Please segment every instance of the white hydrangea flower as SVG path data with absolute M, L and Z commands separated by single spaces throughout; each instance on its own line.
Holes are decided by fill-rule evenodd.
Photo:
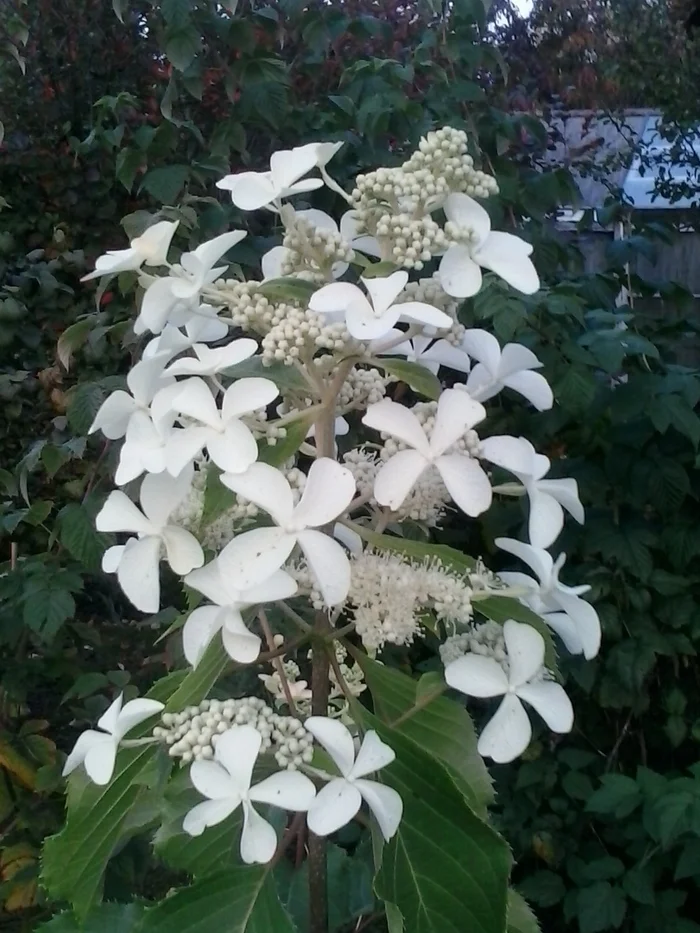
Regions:
M 254 211 L 272 204 L 279 206 L 282 199 L 301 193 L 315 190 L 323 186 L 323 179 L 303 177 L 318 166 L 320 144 L 310 144 L 290 150 L 283 150 L 273 153 L 270 159 L 270 170 L 266 172 L 243 172 L 226 176 L 215 184 L 220 189 L 230 191 L 233 203 L 240 209 L 246 211 Z
M 445 669 L 445 679 L 449 686 L 469 696 L 484 698 L 504 696 L 500 706 L 481 734 L 477 746 L 480 754 L 499 763 L 511 762 L 524 752 L 530 743 L 532 732 L 530 721 L 521 701 L 525 701 L 537 711 L 552 731 L 559 733 L 569 733 L 573 726 L 573 707 L 562 686 L 547 677 L 544 667 L 545 643 L 539 632 L 529 625 L 509 620 L 503 626 L 503 635 L 507 652 L 507 670 L 495 658 L 477 654 L 468 654 L 449 663 Z
M 370 298 L 358 287 L 349 283 L 334 283 L 324 286 L 311 296 L 308 308 L 318 313 L 344 319 L 349 334 L 359 340 L 375 340 L 385 335 L 401 320 L 427 325 L 437 328 L 449 328 L 453 321 L 442 311 L 424 303 L 415 301 L 398 303 L 396 300 L 408 281 L 408 272 L 398 271 L 385 278 L 360 278 Z
M 522 484 L 529 497 L 530 507 L 528 527 L 531 545 L 546 549 L 556 540 L 564 525 L 564 508 L 582 525 L 585 519 L 584 510 L 579 498 L 577 482 L 574 478 L 545 479 L 551 465 L 549 458 L 538 453 L 530 442 L 521 437 L 502 436 L 483 439 L 481 443 L 481 453 L 487 460 L 513 473 Z
M 374 494 L 379 503 L 395 510 L 401 505 L 424 471 L 432 465 L 437 469 L 453 500 L 465 514 L 475 518 L 491 506 L 492 494 L 490 481 L 477 460 L 463 453 L 448 453 L 449 449 L 469 430 L 486 417 L 485 409 L 465 392 L 455 389 L 447 389 L 440 395 L 435 422 L 429 439 L 414 412 L 397 403 L 387 399 L 369 407 L 362 420 L 365 425 L 403 441 L 410 449 L 400 451 L 381 467 L 375 479 Z
M 330 458 L 319 458 L 311 465 L 301 499 L 295 507 L 291 486 L 282 472 L 264 463 L 254 463 L 245 473 L 221 475 L 222 483 L 266 511 L 273 519 L 275 526 L 258 528 L 245 532 L 234 539 L 222 554 L 222 568 L 230 577 L 232 585 L 244 589 L 257 585 L 281 567 L 298 543 L 303 552 L 328 606 L 338 605 L 346 598 L 350 582 L 350 567 L 345 551 L 331 536 L 315 529 L 330 523 L 347 509 L 355 493 L 355 483 L 351 472 Z
M 174 379 L 164 374 L 164 369 L 169 360 L 166 354 L 159 354 L 147 359 L 142 359 L 133 366 L 126 377 L 128 392 L 120 389 L 113 392 L 107 397 L 98 410 L 88 432 L 90 434 L 99 430 L 108 438 L 112 440 L 124 437 L 132 416 L 139 411 L 147 411 L 149 406 L 157 392 L 175 383 Z
M 376 341 L 377 346 L 370 345 L 370 352 L 377 353 L 381 355 L 396 355 L 405 357 L 407 361 L 417 363 L 436 375 L 441 366 L 447 367 L 463 373 L 468 373 L 471 365 L 469 357 L 464 351 L 442 338 L 437 340 L 430 336 L 417 335 L 409 340 L 403 341 L 389 350 L 382 350 L 380 341 Z M 401 332 L 397 330 L 392 330 L 385 335 L 382 342 L 386 342 L 392 338 L 397 338 L 401 336 Z
M 482 286 L 482 267 L 491 270 L 513 287 L 525 294 L 533 294 L 539 290 L 540 284 L 537 272 L 530 258 L 534 247 L 514 234 L 492 231 L 489 215 L 483 207 L 466 194 L 458 192 L 449 195 L 443 205 L 448 222 L 445 227 L 445 233 L 453 241 L 441 259 L 439 270 L 440 282 L 447 293 L 458 298 L 467 298 L 477 294 Z
M 300 272 L 306 277 L 311 273 L 314 280 L 325 278 L 324 271 L 329 270 L 334 280 L 339 278 L 348 270 L 348 260 L 353 256 L 348 245 L 343 239 L 336 222 L 329 214 L 317 209 L 310 209 L 293 212 L 290 208 L 283 208 L 283 219 L 287 219 L 288 226 L 283 245 L 274 247 L 262 256 L 261 264 L 264 282 Z
M 166 387 L 159 390 L 146 408 L 140 408 L 133 413 L 129 420 L 115 475 L 115 482 L 121 486 L 139 477 L 144 473 L 162 473 L 166 468 L 168 443 L 172 435 L 175 416 L 172 407 L 172 400 L 181 390 L 179 385 L 173 380 L 166 380 Z
M 103 557 L 102 568 L 107 573 L 117 573 L 117 579 L 125 594 L 134 605 L 143 612 L 154 613 L 160 608 L 159 564 L 164 550 L 166 560 L 176 574 L 184 575 L 204 563 L 204 554 L 198 541 L 191 533 L 180 527 L 169 523 L 170 515 L 187 494 L 191 481 L 191 473 L 185 471 L 175 479 L 166 473 L 146 475 L 141 485 L 140 500 L 142 511 L 121 491 L 112 491 L 94 521 L 98 531 L 132 533 L 138 537 L 129 539 L 125 545 L 118 545 L 108 548 Z
M 465 332 L 461 346 L 470 356 L 478 362 L 469 375 L 466 385 L 467 389 L 472 397 L 483 402 L 495 396 L 505 387 L 509 388 L 525 397 L 539 411 L 550 410 L 553 405 L 553 392 L 543 375 L 532 371 L 543 366 L 533 352 L 519 344 L 507 344 L 502 350 L 495 336 L 482 329 L 470 329 Z
M 125 735 L 142 722 L 161 711 L 164 707 L 162 703 L 148 698 L 139 698 L 129 701 L 123 705 L 123 694 L 120 694 L 98 721 L 97 726 L 100 731 L 88 729 L 79 736 L 74 747 L 66 759 L 62 774 L 66 776 L 83 764 L 89 777 L 95 784 L 102 785 L 108 784 L 113 774 L 118 747 Z
M 586 659 L 593 659 L 599 651 L 601 639 L 600 621 L 594 606 L 579 597 L 590 590 L 590 585 L 566 586 L 559 581 L 559 574 L 567 557 L 562 553 L 555 562 L 547 551 L 513 539 L 496 538 L 495 545 L 519 558 L 531 568 L 537 576 L 538 580 L 520 572 L 500 572 L 499 577 L 510 586 L 524 588 L 527 593 L 520 600 L 552 624 L 551 614 L 565 613 L 571 623 L 561 627 L 561 619 L 555 617 L 553 627 L 555 631 L 566 632 L 565 644 L 572 653 L 582 653 Z
M 218 318 L 219 309 L 207 304 L 200 304 L 198 308 L 193 307 L 189 319 L 181 327 L 168 323 L 158 335 L 152 338 L 144 348 L 141 358 L 146 359 L 159 354 L 166 356 L 168 361 L 199 343 L 211 343 L 219 341 L 227 336 L 229 329 L 229 325 Z
M 82 277 L 81 281 L 87 281 L 100 277 L 115 274 L 126 271 L 139 271 L 142 265 L 159 266 L 167 264 L 167 255 L 172 238 L 180 222 L 159 221 L 151 226 L 140 236 L 132 240 L 128 249 L 117 251 L 109 251 L 105 254 L 97 258 L 94 271 Z
M 252 663 L 258 656 L 260 649 L 260 638 L 249 630 L 244 622 L 241 611 L 255 605 L 260 605 L 293 596 L 297 590 L 296 581 L 282 570 L 278 570 L 257 586 L 244 590 L 235 589 L 225 571 L 226 558 L 224 549 L 216 559 L 186 575 L 184 583 L 206 596 L 215 605 L 199 606 L 190 613 L 183 628 L 183 648 L 186 659 L 193 667 L 197 665 L 209 643 L 219 631 L 225 650 L 232 659 L 240 663 Z
M 243 809 L 243 827 L 240 845 L 241 857 L 246 864 L 264 864 L 270 861 L 277 847 L 277 837 L 274 827 L 255 811 L 254 803 L 268 804 L 296 812 L 305 812 L 315 797 L 315 788 L 310 779 L 296 771 L 286 771 L 273 774 L 256 785 L 252 785 L 253 770 L 261 748 L 262 738 L 259 732 L 251 726 L 236 726 L 223 733 L 216 745 L 213 761 L 197 760 L 191 764 L 190 777 L 194 786 L 207 800 L 190 810 L 183 821 L 183 830 L 193 836 L 200 836 L 206 828 L 221 823 L 241 805 Z
M 173 409 L 198 423 L 173 432 L 168 446 L 167 467 L 171 475 L 178 475 L 205 447 L 211 460 L 220 468 L 231 473 L 242 473 L 258 459 L 257 441 L 249 428 L 240 418 L 265 407 L 278 397 L 279 391 L 273 381 L 264 378 L 254 377 L 239 379 L 225 390 L 220 410 L 208 384 L 199 377 L 192 377 L 179 384 L 181 390 L 172 400 Z
M 257 342 L 249 338 L 241 338 L 230 342 L 224 346 L 212 349 L 204 344 L 193 344 L 190 348 L 194 351 L 195 357 L 182 357 L 169 365 L 165 371 L 166 376 L 212 376 L 249 358 L 254 355 L 258 348 Z
M 325 749 L 338 767 L 341 777 L 333 778 L 320 790 L 309 806 L 307 817 L 308 827 L 317 835 L 326 837 L 351 821 L 360 809 L 364 799 L 376 819 L 384 839 L 388 841 L 395 835 L 401 820 L 403 809 L 402 799 L 396 790 L 376 781 L 366 779 L 367 775 L 382 769 L 394 761 L 396 753 L 373 731 L 367 732 L 356 756 L 353 738 L 349 730 L 338 720 L 315 716 L 305 720 L 305 727 Z

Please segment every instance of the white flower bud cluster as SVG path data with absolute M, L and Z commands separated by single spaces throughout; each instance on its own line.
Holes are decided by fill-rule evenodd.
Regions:
M 397 381 L 395 376 L 387 375 L 375 368 L 361 368 L 356 366 L 349 374 L 339 392 L 337 404 L 342 411 L 352 408 L 365 409 L 370 405 L 379 402 L 386 395 L 387 387 Z
M 300 721 L 294 717 L 277 715 L 263 700 L 256 697 L 244 697 L 239 699 L 205 700 L 197 706 L 191 706 L 178 713 L 164 713 L 161 721 L 163 725 L 154 727 L 153 736 L 169 746 L 169 756 L 181 759 L 184 765 L 194 760 L 212 759 L 219 736 L 235 725 L 252 725 L 262 736 L 262 752 L 272 752 L 280 768 L 295 770 L 303 764 L 311 761 L 313 754 L 313 740 Z
M 397 554 L 384 552 L 379 553 L 369 550 L 351 560 L 352 575 L 348 604 L 354 607 L 353 614 L 357 632 L 367 649 L 379 649 L 386 643 L 409 645 L 421 631 L 420 615 L 426 609 L 433 609 L 440 619 L 448 619 L 457 624 L 468 624 L 471 618 L 471 589 L 465 580 L 453 574 L 438 561 L 413 562 Z
M 243 282 L 236 279 L 219 280 L 210 286 L 212 301 L 223 304 L 229 309 L 234 325 L 239 327 L 248 332 L 266 333 L 271 325 L 277 307 L 270 302 L 268 298 L 259 292 L 260 283 L 255 281 Z
M 334 353 L 345 351 L 353 343 L 343 322 L 325 323 L 323 317 L 307 309 L 303 309 L 289 305 L 278 305 L 277 309 L 284 309 L 285 313 L 281 320 L 274 319 L 262 341 L 262 357 L 264 366 L 280 361 L 286 365 L 292 365 L 298 360 L 311 358 L 317 350 L 322 349 Z
M 395 168 L 381 168 L 373 172 L 358 176 L 352 198 L 360 229 L 376 237 L 382 248 L 383 258 L 409 269 L 421 270 L 423 265 L 445 249 L 449 242 L 449 235 L 430 217 L 431 212 L 442 206 L 450 192 L 465 192 L 475 197 L 485 198 L 497 191 L 497 184 L 491 176 L 474 169 L 473 159 L 467 154 L 467 133 L 447 127 L 423 137 L 418 149 L 402 166 Z
M 495 622 L 490 620 L 472 628 L 471 630 L 451 636 L 440 646 L 439 651 L 442 662 L 446 665 L 468 653 L 472 653 L 487 657 L 492 657 L 501 664 L 506 672 L 508 672 L 508 662 L 502 626 Z
M 351 247 L 343 239 L 339 233 L 331 230 L 317 227 L 304 218 L 295 215 L 284 236 L 283 245 L 289 250 L 282 263 L 282 276 L 295 275 L 306 280 L 321 284 L 333 278 L 332 270 L 336 263 L 349 263 L 354 255 Z
M 421 476 L 395 514 L 399 520 L 409 519 L 435 527 L 444 515 L 451 501 L 449 494 L 437 470 L 429 467 Z M 363 447 L 349 451 L 343 456 L 344 465 L 353 473 L 359 495 L 368 497 L 371 505 L 378 506 L 372 495 L 375 478 L 383 460 L 390 459 L 383 448 L 379 454 Z
M 428 304 L 446 313 L 456 321 L 459 302 L 445 292 L 438 280 L 435 276 L 421 278 L 417 281 L 407 283 L 402 291 L 395 301 L 397 304 L 416 301 Z

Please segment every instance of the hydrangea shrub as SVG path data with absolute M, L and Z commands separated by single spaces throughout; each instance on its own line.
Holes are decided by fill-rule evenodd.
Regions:
M 342 191 L 327 168 L 340 144 L 312 144 L 273 154 L 268 172 L 231 175 L 218 182 L 240 210 L 273 213 L 283 232 L 282 244 L 262 256 L 260 280 L 233 278 L 224 255 L 247 235 L 233 230 L 173 259 L 174 222 L 160 220 L 123 250 L 100 257 L 90 278 L 137 271 L 144 291 L 133 329 L 144 338 L 141 358 L 97 413 L 92 429 L 121 444 L 115 484 L 96 519 L 97 528 L 124 536 L 102 560 L 135 608 L 150 614 L 162 608 L 161 573 L 181 578 L 190 604 L 180 634 L 187 669 L 156 684 L 146 698 L 114 703 L 65 760 L 71 787 L 66 828 L 45 846 L 44 883 L 84 917 L 99 899 L 104 870 L 113 851 L 138 829 L 154 831 L 156 854 L 195 880 L 144 912 L 138 930 L 294 930 L 276 879 L 282 862 L 308 874 L 310 933 L 329 930 L 325 866 L 329 844 L 354 856 L 363 843 L 341 834 L 355 820 L 372 841 L 375 895 L 391 932 L 533 930 L 537 924 L 509 885 L 510 852 L 487 820 L 490 786 L 482 758 L 506 764 L 524 753 L 532 737 L 531 714 L 556 735 L 571 731 L 575 713 L 556 672 L 553 633 L 568 651 L 593 658 L 600 648 L 600 622 L 584 591 L 558 580 L 565 558 L 549 555 L 567 517 L 585 520 L 575 480 L 548 477 L 551 462 L 525 438 L 490 434 L 488 406 L 502 391 L 541 411 L 553 406 L 552 392 L 533 351 L 462 323 L 459 304 L 479 291 L 488 272 L 528 295 L 540 287 L 529 244 L 513 234 L 493 230 L 482 202 L 498 194 L 496 180 L 475 168 L 464 133 L 448 128 L 429 134 L 405 164 L 358 176 L 353 192 Z M 518 569 L 495 575 L 479 557 L 427 542 L 452 510 L 476 522 L 499 496 L 528 497 L 527 541 L 496 539 Z M 426 637 L 440 667 L 416 679 L 385 662 L 389 645 L 405 650 Z M 259 673 L 258 695 L 223 697 L 216 685 L 226 671 L 253 665 Z M 348 205 L 340 219 L 292 204 L 325 185 Z M 494 708 L 477 739 L 467 710 Z

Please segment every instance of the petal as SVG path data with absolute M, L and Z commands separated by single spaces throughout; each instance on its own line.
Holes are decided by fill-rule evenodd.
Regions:
M 241 795 L 246 795 L 250 787 L 253 769 L 260 751 L 262 740 L 260 732 L 251 725 L 237 725 L 222 733 L 216 745 L 215 752 L 215 758 L 227 771 Z
M 380 467 L 375 477 L 374 486 L 374 497 L 380 505 L 387 506 L 393 511 L 398 510 L 429 465 L 429 461 L 418 450 L 401 450 Z
M 62 772 L 62 776 L 67 776 L 83 763 L 88 752 L 99 745 L 107 743 L 113 744 L 113 740 L 111 736 L 99 731 L 89 729 L 80 734 L 73 748 L 67 757 Z
M 119 694 L 97 722 L 98 728 L 111 734 L 115 733 L 118 727 L 118 722 L 123 703 L 123 694 Z
M 289 574 L 282 570 L 278 570 L 259 585 L 246 589 L 240 593 L 240 600 L 247 605 L 271 602 L 291 597 L 297 592 L 298 586 L 296 580 Z
M 578 630 L 574 622 L 568 614 L 564 612 L 550 612 L 542 614 L 542 617 L 547 624 L 561 639 L 568 652 L 575 655 L 583 654 L 583 648 Z
M 376 315 L 383 315 L 393 304 L 405 287 L 408 281 L 408 273 L 403 270 L 399 270 L 386 277 L 366 278 L 361 279 L 369 295 L 372 306 Z
M 180 383 L 182 391 L 176 395 L 172 402 L 174 410 L 206 425 L 218 429 L 221 423 L 221 416 L 214 397 L 207 383 L 199 377 L 193 377 Z
M 223 646 L 229 656 L 235 661 L 242 664 L 249 664 L 254 662 L 259 656 L 261 644 L 261 639 L 247 629 L 239 613 L 232 610 L 224 610 L 222 614 L 224 619 L 224 626 L 221 633 Z
M 165 460 L 169 474 L 174 477 L 178 477 L 188 465 L 193 463 L 212 438 L 216 437 L 218 432 L 207 426 L 190 426 L 183 429 L 173 429 L 165 445 Z
M 470 250 L 464 245 L 454 245 L 449 247 L 439 263 L 438 280 L 446 293 L 453 297 L 461 299 L 471 297 L 477 294 L 481 288 L 482 282 L 482 275 L 479 266 L 471 257 Z
M 110 395 L 99 408 L 89 429 L 88 434 L 100 430 L 108 438 L 113 440 L 123 437 L 126 432 L 129 420 L 137 408 L 137 404 L 130 394 L 122 390 L 117 390 Z
M 507 763 L 512 761 L 523 753 L 528 747 L 532 734 L 530 721 L 518 697 L 513 694 L 507 694 L 504 698 L 495 714 L 483 730 L 478 742 L 477 749 L 482 756 L 491 758 L 498 763 Z
M 275 187 L 281 189 L 291 186 L 315 167 L 317 162 L 316 149 L 314 144 L 309 144 L 289 150 L 281 150 L 273 153 L 270 158 L 270 169 Z
M 334 537 L 354 556 L 358 556 L 362 554 L 363 550 L 363 544 L 362 539 L 357 533 L 343 525 L 338 523 L 334 525 L 333 532 Z
M 129 701 L 124 705 L 119 714 L 114 732 L 115 738 L 120 739 L 129 733 L 133 728 L 161 712 L 164 708 L 164 703 L 145 697 L 140 697 Z
M 543 365 L 535 354 L 529 349 L 521 344 L 509 343 L 504 346 L 502 351 L 499 369 L 499 377 L 504 378 L 517 372 L 541 368 Z
M 529 566 L 538 577 L 541 584 L 545 585 L 549 582 L 553 572 L 553 560 L 547 551 L 513 539 L 505 538 L 496 538 L 495 545 L 499 548 L 517 557 Z
M 246 232 L 239 230 L 233 230 L 220 235 L 210 240 L 205 242 L 196 248 L 193 253 L 203 268 L 207 270 L 212 269 L 225 253 L 231 249 L 247 236 Z
M 444 207 L 445 214 L 448 219 L 462 228 L 474 231 L 479 241 L 485 240 L 489 235 L 491 228 L 490 218 L 486 210 L 474 199 L 463 193 L 452 193 L 447 197 Z
M 449 454 L 437 457 L 435 464 L 450 495 L 457 506 L 468 516 L 475 517 L 483 513 L 490 507 L 492 500 L 492 489 L 488 478 L 478 461 L 462 454 Z
M 231 580 L 231 584 L 239 590 L 245 590 L 260 584 L 269 577 L 282 566 L 291 553 L 296 543 L 296 536 L 276 527 L 260 527 L 236 536 L 224 549 L 219 556 L 222 572 Z
M 369 406 L 362 420 L 362 424 L 403 441 L 423 454 L 427 459 L 430 455 L 430 447 L 424 430 L 415 414 L 404 406 L 386 398 L 381 401 Z
M 233 813 L 241 801 L 233 797 L 226 799 L 208 800 L 197 805 L 186 814 L 183 823 L 183 830 L 191 836 L 200 836 L 206 828 L 216 825 L 224 820 Z
M 375 731 L 369 731 L 365 735 L 352 768 L 348 775 L 351 780 L 357 779 L 380 770 L 395 761 L 395 752 L 385 743 L 379 737 Z
M 552 496 L 544 493 L 533 484 L 529 491 L 530 497 L 530 508 L 528 524 L 528 532 L 531 544 L 536 547 L 547 548 L 552 545 L 562 530 L 564 523 L 564 517 L 563 510 L 559 502 Z
M 393 328 L 400 316 L 403 305 L 396 305 L 379 315 L 375 314 L 368 303 L 363 300 L 348 307 L 345 314 L 345 321 L 348 332 L 357 340 L 372 341 L 385 337 Z
M 454 444 L 469 430 L 486 418 L 486 412 L 483 406 L 478 402 L 473 400 L 468 393 L 458 389 L 447 389 L 441 393 L 438 403 L 437 413 L 430 440 L 430 449 L 433 456 L 440 456 Z
M 462 341 L 462 347 L 471 357 L 484 365 L 492 378 L 496 378 L 499 371 L 501 356 L 501 348 L 496 337 L 483 329 L 476 328 L 465 331 Z
M 525 623 L 520 623 L 513 620 L 507 620 L 502 628 L 508 656 L 509 666 L 509 683 L 515 687 L 519 687 L 532 679 L 543 669 L 545 654 L 545 644 L 542 635 L 533 627 Z
M 204 554 L 200 544 L 192 534 L 179 526 L 167 525 L 162 532 L 162 538 L 165 546 L 167 562 L 175 574 L 183 576 L 204 563 Z
M 344 779 L 339 778 L 331 781 L 319 791 L 310 806 L 307 815 L 307 823 L 310 830 L 319 836 L 326 836 L 336 831 L 350 822 L 357 815 L 362 803 L 362 796 L 356 786 Z
M 544 680 L 533 684 L 525 684 L 517 689 L 517 695 L 535 709 L 553 732 L 560 734 L 568 733 L 573 729 L 574 715 L 573 707 L 569 698 L 561 685 L 553 681 Z
M 468 696 L 487 698 L 504 695 L 508 689 L 508 679 L 501 665 L 493 658 L 475 654 L 468 654 L 449 663 L 445 668 L 445 680 L 449 686 Z
M 585 513 L 579 497 L 577 480 L 571 478 L 541 480 L 538 484 L 539 491 L 555 498 L 569 513 L 578 523 L 583 524 L 585 520 Z
M 355 758 L 354 742 L 351 733 L 343 723 L 338 720 L 320 716 L 311 716 L 304 722 L 304 726 L 323 747 L 331 757 L 344 777 L 349 775 L 354 764 Z
M 102 570 L 106 573 L 116 573 L 125 547 L 124 545 L 116 545 L 109 548 L 104 552 L 101 563 Z
M 278 397 L 279 391 L 275 383 L 268 379 L 256 377 L 239 379 L 228 388 L 224 395 L 222 407 L 222 416 L 225 421 L 250 413 L 258 409 L 265 408 Z
M 326 230 L 335 233 L 339 232 L 338 223 L 328 214 L 321 210 L 312 208 L 304 210 L 296 211 L 296 216 L 306 221 L 318 230 Z
M 262 256 L 261 265 L 263 276 L 263 280 L 266 281 L 282 277 L 283 264 L 291 252 L 289 248 L 279 245 L 271 249 Z
M 414 301 L 401 303 L 398 307 L 400 314 L 400 320 L 420 323 L 431 327 L 440 328 L 450 328 L 454 322 L 452 318 L 444 312 L 426 303 Z
M 434 362 L 442 366 L 448 367 L 459 372 L 468 373 L 470 369 L 470 360 L 468 356 L 462 349 L 454 346 L 445 339 L 438 340 L 422 354 L 420 362 Z
M 327 534 L 313 529 L 306 529 L 298 534 L 298 542 L 321 592 L 325 604 L 330 607 L 343 603 L 347 597 L 351 581 L 351 569 L 347 554 L 340 544 Z
M 155 334 L 160 333 L 167 323 L 168 319 L 178 303 L 178 299 L 173 292 L 173 279 L 169 277 L 156 279 L 147 289 L 144 294 L 138 319 L 142 326 L 141 331 L 146 328 Z
M 122 590 L 135 607 L 146 613 L 156 613 L 160 607 L 160 591 L 159 568 L 161 545 L 161 539 L 157 536 L 147 536 L 137 541 L 135 540 L 124 549 L 117 572 L 117 578 Z
M 95 518 L 95 526 L 98 531 L 109 532 L 133 532 L 139 534 L 149 534 L 153 529 L 151 523 L 131 500 L 122 492 L 118 490 L 110 492 L 102 508 Z
M 235 799 L 239 796 L 236 786 L 225 768 L 216 761 L 198 760 L 191 763 L 189 775 L 192 784 L 201 795 L 211 800 Z
M 303 179 L 283 189 L 280 193 L 280 197 L 289 197 L 298 193 L 305 193 L 322 188 L 324 183 L 322 179 L 318 178 L 311 178 L 309 179 Z
M 293 527 L 299 529 L 322 526 L 330 522 L 347 509 L 355 494 L 356 488 L 355 480 L 351 471 L 330 458 L 322 457 L 314 461 L 309 470 L 301 499 L 293 511 L 292 520 Z
M 258 446 L 255 438 L 251 431 L 243 422 L 236 419 L 228 421 L 223 433 L 212 433 L 207 442 L 207 450 L 212 461 L 222 470 L 230 474 L 242 474 L 258 459 Z
M 243 804 L 244 820 L 240 843 L 240 852 L 243 862 L 247 864 L 266 864 L 272 859 L 277 847 L 277 836 L 273 826 L 260 816 L 248 801 L 244 799 Z
M 536 293 L 541 286 L 537 271 L 524 246 L 528 246 L 520 238 L 508 233 L 495 231 L 490 233 L 486 239 L 473 254 L 473 258 L 479 265 L 492 271 L 521 293 L 528 295 Z
M 381 258 L 381 248 L 377 240 L 366 231 L 364 227 L 360 228 L 359 217 L 358 211 L 351 210 L 343 214 L 340 220 L 340 232 L 343 239 L 355 249 L 374 257 Z
M 522 395 L 539 411 L 549 410 L 553 407 L 554 399 L 552 390 L 544 376 L 539 373 L 528 371 L 522 371 L 508 376 L 503 380 L 503 384 Z
M 255 211 L 268 204 L 276 197 L 276 191 L 268 172 L 263 173 L 251 172 L 244 172 L 227 176 L 216 183 L 217 187 L 230 190 L 233 203 L 243 211 Z
M 116 758 L 118 742 L 111 738 L 107 741 L 99 744 L 95 743 L 86 753 L 84 761 L 84 767 L 89 777 L 95 784 L 103 786 L 109 783 L 113 774 Z
M 395 834 L 398 829 L 403 813 L 403 804 L 402 799 L 397 790 L 374 781 L 358 780 L 354 783 L 376 819 L 383 837 L 388 842 Z
M 552 595 L 553 599 L 563 611 L 567 613 L 574 623 L 576 627 L 582 647 L 584 656 L 588 660 L 594 658 L 599 652 L 601 640 L 601 629 L 599 617 L 595 609 L 591 604 L 577 596 L 557 590 Z
M 116 251 L 109 251 L 105 254 L 97 258 L 94 271 L 82 277 L 80 281 L 84 282 L 92 280 L 101 276 L 109 275 L 124 271 L 138 270 L 144 260 L 135 249 L 128 249 Z
M 199 662 L 210 642 L 222 626 L 223 613 L 219 606 L 202 606 L 193 610 L 185 621 L 182 631 L 183 652 L 188 663 L 195 667 Z
M 325 314 L 341 312 L 345 313 L 348 307 L 356 303 L 363 303 L 368 304 L 365 295 L 357 286 L 347 283 L 332 283 L 321 288 L 312 295 L 309 301 L 309 309 L 317 313 Z
M 230 586 L 230 582 L 221 571 L 221 565 L 218 559 L 214 559 L 200 568 L 189 573 L 183 582 L 188 586 L 203 594 L 206 598 L 219 606 L 225 606 L 238 602 L 239 592 Z
M 296 812 L 303 812 L 307 811 L 316 794 L 315 786 L 311 780 L 297 771 L 283 771 L 272 775 L 250 789 L 249 796 L 251 800 L 276 806 L 280 808 Z
M 254 463 L 243 473 L 222 475 L 221 482 L 237 494 L 252 502 L 270 514 L 276 523 L 284 525 L 290 521 L 294 510 L 294 501 L 292 491 L 288 481 L 281 471 L 265 463 Z
M 165 264 L 167 260 L 167 254 L 174 234 L 180 222 L 160 221 L 148 227 L 142 235 L 131 242 L 132 247 L 138 250 L 143 257 L 146 264 L 156 266 Z
M 520 437 L 504 436 L 496 436 L 482 439 L 480 443 L 481 456 L 496 465 L 520 476 L 532 476 L 534 468 L 534 447 L 525 439 Z
M 173 477 L 166 473 L 146 476 L 141 485 L 139 496 L 141 505 L 145 514 L 155 527 L 164 527 L 170 515 L 190 492 L 193 476 L 193 470 L 184 470 L 178 477 Z

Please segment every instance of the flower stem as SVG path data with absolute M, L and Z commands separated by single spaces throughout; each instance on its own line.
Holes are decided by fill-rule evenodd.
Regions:
M 298 712 L 290 689 L 289 684 L 281 657 L 272 658 L 272 663 L 279 677 L 283 692 L 290 711 L 293 715 L 298 717 Z M 276 648 L 273 635 L 265 611 L 259 610 L 258 617 L 269 649 L 272 653 Z

